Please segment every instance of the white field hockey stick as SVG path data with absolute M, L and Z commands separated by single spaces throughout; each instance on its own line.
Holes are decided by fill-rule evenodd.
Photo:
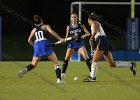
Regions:
M 56 42 L 51 44 L 52 45 L 62 44 L 61 43 L 60 39 L 59 41 Z M 69 41 L 73 39 L 72 37 L 69 37 L 65 39 L 65 41 Z
M 93 47 L 91 45 L 91 56 L 93 56 Z

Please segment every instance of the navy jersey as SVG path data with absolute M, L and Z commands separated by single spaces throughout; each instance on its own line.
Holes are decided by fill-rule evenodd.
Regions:
M 42 29 L 41 28 L 42 24 L 41 26 L 36 26 L 36 28 L 35 26 L 36 30 L 33 37 L 34 37 L 34 42 L 41 41 L 42 40 L 46 40 L 47 38 L 46 32 L 47 34 L 47 32 Z
M 71 23 L 69 27 L 70 31 L 69 33 L 71 37 L 75 37 L 77 38 L 73 40 L 68 43 L 68 48 L 73 48 L 77 50 L 77 49 L 81 48 L 84 44 L 84 42 L 82 38 L 81 40 L 82 32 L 82 27 L 81 29 L 80 24 L 77 24 L 75 28 L 72 26 L 72 25 Z
M 70 22 L 69 30 L 70 28 L 70 32 L 69 32 L 71 37 L 75 37 L 79 40 L 76 41 L 80 41 L 81 40 L 82 32 L 82 28 L 79 26 L 82 25 L 78 23 L 75 28 L 73 27 L 71 23 Z

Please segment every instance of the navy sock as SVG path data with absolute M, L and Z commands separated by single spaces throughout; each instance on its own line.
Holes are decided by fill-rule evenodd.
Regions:
M 68 60 L 64 60 L 62 69 L 62 73 L 65 73 L 67 69 L 68 64 Z
M 56 76 L 57 78 L 61 79 L 61 69 L 59 65 L 58 64 L 55 68 Z
M 86 62 L 88 68 L 91 73 L 91 64 L 90 59 L 87 59 Z
M 34 65 L 30 64 L 26 67 L 27 69 L 27 71 L 29 71 L 33 69 L 34 67 Z

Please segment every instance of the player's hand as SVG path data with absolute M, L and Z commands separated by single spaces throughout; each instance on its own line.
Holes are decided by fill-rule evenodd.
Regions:
M 67 42 L 67 38 L 65 38 L 65 44 Z
M 82 37 L 80 38 L 84 39 L 88 36 L 90 36 L 90 33 L 88 34 L 89 33 L 82 35 Z
M 85 34 L 86 35 L 82 35 L 81 38 L 84 39 L 88 36 Z
M 65 43 L 65 39 L 61 38 L 63 39 L 60 39 L 61 43 L 64 44 Z

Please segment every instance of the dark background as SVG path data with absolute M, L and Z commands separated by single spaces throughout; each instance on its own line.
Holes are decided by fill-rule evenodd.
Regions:
M 3 60 L 6 60 L 6 55 L 9 55 L 19 60 L 27 60 L 31 59 L 32 55 L 32 48 L 27 42 L 28 37 L 33 27 L 31 24 L 33 17 L 34 13 L 39 15 L 44 19 L 44 23 L 49 24 L 60 36 L 65 37 L 65 31 L 66 27 L 69 23 L 70 13 L 70 6 L 71 2 L 76 1 L 80 1 L 78 0 L 0 0 L 0 8 L 1 6 L 0 12 L 0 16 L 2 16 L 2 46 Z M 110 24 L 117 27 L 118 29 L 119 30 L 112 29 L 103 23 L 104 28 L 105 26 L 105 31 L 112 36 L 116 35 L 114 36 L 118 37 L 116 38 L 111 39 L 116 41 L 114 42 L 113 40 L 114 46 L 115 44 L 116 49 L 126 49 L 125 40 L 126 25 L 125 27 L 126 20 L 127 16 L 129 19 L 130 15 L 129 10 L 126 12 L 131 7 L 121 7 L 116 8 L 116 11 L 114 11 L 114 8 L 108 7 L 103 7 L 101 8 L 96 5 L 96 8 L 94 9 L 99 16 Z M 60 59 L 63 59 L 66 53 L 61 53 L 58 52 L 62 50 L 63 47 L 64 52 L 65 52 L 66 48 L 66 45 L 60 45 L 53 48 Z M 82 1 L 95 1 L 99 2 L 100 1 L 107 2 L 109 1 L 116 2 L 120 1 L 121 2 L 123 1 L 130 2 L 130 0 L 114 0 L 116 1 L 108 0 L 79 0 Z M 87 13 L 84 13 L 84 21 L 81 22 L 89 29 L 89 27 L 87 24 Z M 140 18 L 140 10 L 137 10 L 136 13 L 136 17 Z M 87 6 L 83 6 L 88 10 L 93 11 L 93 9 L 89 9 L 91 8 Z M 123 39 L 121 40 L 125 43 L 120 44 L 118 39 Z M 86 40 L 85 39 L 86 43 L 87 49 L 90 49 Z M 50 39 L 53 41 L 57 41 L 58 40 Z M 137 5 L 137 9 L 139 9 L 140 7 L 138 6 Z M 117 15 L 116 13 L 117 10 Z
M 72 1 L 80 1 L 78 0 L 1 0 L 1 3 L 12 9 L 17 12 L 22 16 L 26 18 L 31 21 L 32 21 L 33 15 L 36 14 L 40 15 L 43 18 L 45 23 L 49 24 L 60 34 L 65 34 L 64 31 L 65 27 L 69 24 L 70 8 L 70 5 Z M 31 25 L 27 23 L 22 20 L 17 18 L 11 14 L 9 14 L 1 9 L 0 12 L 0 14 L 3 18 L 3 33 L 6 34 L 10 34 L 14 33 L 15 34 L 28 34 L 31 29 L 32 29 Z M 100 12 L 99 15 L 103 14 L 104 18 L 107 16 L 110 16 L 109 21 L 110 19 L 110 22 L 115 22 L 113 18 L 111 21 L 111 18 L 110 14 L 106 13 L 106 15 L 104 12 Z M 97 2 L 101 1 L 105 2 L 112 1 L 112 0 L 80 0 L 81 1 L 97 1 Z M 113 2 L 118 1 L 122 2 L 123 1 L 130 2 L 130 0 L 113 0 L 113 1 Z M 111 14 L 113 15 L 113 8 L 112 10 L 110 9 Z M 124 9 L 119 8 L 117 8 L 121 10 L 120 11 Z M 104 9 L 106 8 L 102 8 L 100 9 Z M 120 17 L 122 16 L 117 15 Z M 136 14 L 138 14 L 137 12 Z M 120 18 L 119 20 L 121 20 Z M 125 13 L 124 14 L 125 16 Z

